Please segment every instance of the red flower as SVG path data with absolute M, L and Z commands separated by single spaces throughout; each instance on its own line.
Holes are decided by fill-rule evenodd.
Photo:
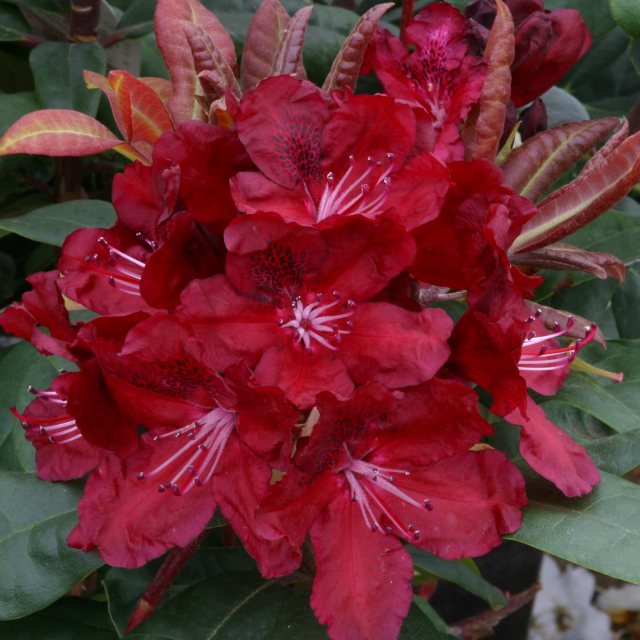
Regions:
M 225 235 L 228 248 L 227 277 L 217 276 L 208 280 L 194 282 L 185 292 L 178 313 L 192 325 L 212 360 L 224 367 L 243 359 L 254 369 L 258 383 L 280 387 L 291 401 L 303 409 L 313 406 L 317 392 L 328 390 L 342 397 L 349 396 L 355 385 L 374 380 L 391 388 L 417 384 L 432 378 L 448 356 L 447 340 L 452 322 L 442 310 L 433 309 L 411 312 L 386 302 L 368 302 L 412 261 L 413 241 L 400 226 L 389 222 L 374 223 L 358 217 L 342 220 L 340 226 L 324 231 L 283 222 L 279 217 L 263 215 L 245 216 L 229 226 Z
M 282 76 L 265 80 L 240 102 L 235 116 L 239 135 L 260 172 L 242 172 L 232 179 L 232 190 L 238 208 L 247 213 L 262 211 L 278 212 L 285 220 L 307 225 L 332 225 L 341 217 L 353 215 L 375 218 L 386 212 L 395 214 L 408 229 L 435 217 L 447 186 L 446 169 L 429 153 L 414 153 L 417 140 L 416 118 L 410 109 L 386 96 L 346 95 L 338 106 L 329 103 L 328 97 L 312 84 Z
M 520 525 L 520 509 L 525 503 L 523 478 L 503 454 L 493 451 L 471 452 L 467 449 L 491 429 L 477 414 L 475 393 L 454 381 L 436 381 L 392 394 L 375 384 L 359 388 L 351 399 L 342 403 L 330 393 L 319 394 L 317 406 L 320 417 L 307 444 L 300 446 L 292 467 L 264 503 L 257 520 L 262 534 L 278 539 L 284 536 L 297 551 L 309 531 L 315 555 L 316 572 L 311 601 L 319 620 L 329 626 L 329 636 L 334 639 L 369 638 L 395 638 L 411 601 L 412 563 L 399 538 L 449 559 L 485 553 L 499 543 L 501 534 L 514 530 Z M 298 550 L 296 563 L 283 566 L 270 562 L 260 567 L 265 575 L 278 575 L 294 569 L 301 558 Z
M 462 159 L 463 147 L 459 130 L 474 103 L 478 100 L 484 82 L 485 72 L 485 61 L 469 52 L 465 34 L 466 20 L 458 10 L 445 3 L 437 2 L 429 5 L 419 12 L 406 30 L 405 37 L 415 50 L 409 52 L 399 39 L 391 35 L 387 30 L 379 29 L 369 49 L 365 71 L 373 69 L 389 95 L 398 100 L 419 108 L 426 114 L 436 133 L 436 155 L 446 161 Z
M 71 546 L 86 550 L 97 548 L 106 561 L 115 566 L 137 567 L 174 546 L 185 546 L 201 532 L 212 516 L 217 505 L 234 528 L 249 552 L 259 558 L 288 554 L 286 546 L 264 541 L 256 535 L 252 516 L 269 485 L 272 465 L 284 466 L 288 457 L 292 428 L 299 414 L 287 403 L 279 390 L 255 387 L 242 367 L 226 371 L 224 380 L 201 359 L 197 342 L 171 316 L 155 316 L 132 329 L 119 352 L 107 340 L 94 346 L 115 404 L 149 430 L 141 436 L 137 451 L 125 459 L 109 454 L 90 478 L 79 506 L 80 523 L 68 538 Z M 97 415 L 96 430 L 104 426 Z

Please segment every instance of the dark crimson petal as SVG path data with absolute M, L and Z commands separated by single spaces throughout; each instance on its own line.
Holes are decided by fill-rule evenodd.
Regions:
M 194 219 L 205 224 L 227 223 L 236 213 L 236 208 L 230 193 L 229 179 L 239 171 L 250 170 L 253 166 L 237 136 L 236 132 L 197 121 L 181 123 L 176 131 L 165 132 L 156 142 L 153 155 L 154 169 L 159 173 L 178 165 L 180 178 L 180 197 L 186 208 Z
M 204 345 L 204 359 L 211 368 L 220 371 L 243 360 L 250 366 L 255 366 L 264 351 L 279 339 L 276 332 L 279 330 L 277 310 L 271 305 L 255 301 L 239 295 L 225 276 L 215 276 L 209 279 L 193 281 L 184 292 L 177 312 L 180 318 L 191 327 L 195 335 Z
M 343 338 L 339 355 L 346 365 L 354 381 L 361 384 L 372 380 L 392 388 L 416 385 L 426 381 L 433 377 L 450 356 L 447 341 L 452 329 L 452 321 L 444 311 L 439 309 L 425 309 L 420 312 L 412 312 L 388 303 L 359 303 L 354 315 L 353 332 Z
M 327 251 L 325 239 L 318 230 L 291 223 L 285 223 L 279 216 L 271 214 L 261 214 L 239 218 L 225 230 L 225 242 L 229 251 L 227 259 L 227 275 L 236 288 L 241 292 L 255 298 L 264 300 L 280 306 L 288 305 L 302 291 L 305 280 L 327 261 Z
M 119 220 L 132 231 L 142 233 L 148 240 L 156 240 L 157 224 L 165 209 L 165 202 L 155 178 L 153 167 L 144 165 L 137 161 L 126 166 L 123 173 L 115 174 L 112 190 L 112 198 Z
M 6 331 L 29 341 L 40 351 L 46 355 L 55 354 L 70 359 L 75 359 L 69 350 L 69 345 L 75 340 L 77 328 L 70 323 L 68 313 L 65 307 L 62 295 L 57 285 L 58 275 L 56 271 L 35 273 L 26 278 L 34 289 L 23 295 L 21 303 L 14 303 L 0 314 L 0 324 Z M 45 327 L 49 333 L 42 331 L 41 327 Z
M 310 185 L 319 182 L 323 174 L 320 159 L 322 130 L 329 117 L 327 98 L 316 86 L 306 81 L 301 81 L 289 76 L 278 76 L 264 80 L 242 99 L 236 121 L 239 135 L 253 161 L 267 177 L 283 187 L 293 189 L 304 184 Z
M 260 173 L 256 172 L 240 172 L 230 180 L 231 192 L 237 207 L 243 213 L 254 214 L 260 212 L 275 212 L 287 222 L 294 222 L 305 225 L 312 225 L 315 221 L 314 213 L 307 207 L 303 196 L 300 192 L 284 188 L 270 180 Z
M 316 572 L 311 599 L 312 608 L 321 623 L 328 625 L 328 635 L 333 640 L 373 639 L 380 640 L 392 640 L 397 637 L 403 620 L 409 609 L 412 597 L 411 581 L 413 574 L 413 563 L 408 553 L 395 537 L 372 532 L 365 526 L 359 509 L 345 491 L 327 506 L 311 528 L 311 540 L 314 550 Z
M 227 391 L 223 381 L 216 373 L 205 366 L 201 360 L 201 347 L 188 330 L 172 316 L 156 315 L 140 323 L 129 332 L 123 345 L 105 341 L 98 342 L 94 348 L 110 390 L 118 404 L 129 416 L 147 426 L 180 427 L 203 416 L 216 406 L 216 399 L 227 405 L 233 396 Z
M 389 521 L 394 535 L 402 535 L 412 543 L 446 559 L 483 555 L 501 543 L 501 535 L 517 530 L 522 522 L 521 509 L 526 503 L 524 480 L 518 470 L 503 453 L 496 451 L 463 452 L 425 467 L 412 468 L 410 476 L 396 475 L 394 486 L 422 505 L 417 507 L 385 491 L 374 482 L 368 485 L 387 506 L 395 519 L 407 528 L 410 523 L 419 535 L 406 535 Z M 401 457 L 392 456 L 390 447 L 382 453 L 375 452 L 368 461 L 381 467 L 400 468 L 407 465 Z M 428 500 L 427 507 L 421 506 Z
M 520 451 L 525 459 L 537 472 L 554 483 L 566 496 L 573 497 L 583 495 L 591 491 L 592 486 L 600 481 L 599 471 L 588 455 L 584 448 L 571 439 L 566 433 L 550 422 L 541 408 L 528 396 L 525 419 L 518 410 L 504 416 L 506 420 L 521 427 Z
M 195 279 L 208 277 L 222 271 L 221 259 L 215 252 L 209 239 L 203 230 L 197 227 L 187 212 L 183 212 L 173 216 L 166 226 L 166 238 L 164 243 L 150 255 L 146 263 L 140 286 L 141 294 L 148 303 L 157 308 L 173 310 L 177 304 L 180 295 L 188 283 Z
M 479 442 L 482 436 L 492 434 L 491 426 L 479 415 L 477 408 L 478 397 L 472 389 L 454 380 L 441 380 L 436 378 L 424 384 L 394 392 L 395 404 L 392 410 L 394 428 L 378 436 L 377 456 L 389 455 L 414 466 L 423 466 L 468 449 Z
M 80 372 L 70 374 L 70 382 L 67 393 L 68 407 L 69 413 L 74 417 L 80 431 L 89 444 L 97 448 L 124 456 L 128 455 L 135 449 L 138 437 L 137 424 L 131 417 L 122 413 L 114 401 L 98 365 L 93 359 L 82 362 Z
M 114 456 L 108 456 L 89 479 L 78 507 L 80 522 L 67 539 L 70 546 L 86 551 L 97 549 L 104 560 L 110 565 L 131 568 L 139 567 L 173 547 L 184 547 L 199 535 L 213 515 L 215 506 L 210 483 L 194 488 L 185 495 L 177 496 L 170 491 L 158 491 L 159 482 L 154 478 L 139 479 L 137 474 L 157 467 L 180 446 L 180 441 L 174 438 L 154 442 L 145 434 L 140 450 L 125 462 Z
M 414 145 L 416 133 L 415 117 L 410 107 L 404 105 L 385 95 L 358 95 L 350 98 L 331 114 L 331 118 L 322 132 L 322 165 L 326 171 L 333 170 L 339 176 L 348 167 L 349 156 L 353 156 L 355 160 L 364 162 L 370 157 L 376 160 L 385 159 L 386 154 L 393 154 L 392 162 L 396 168 L 404 164 Z
M 323 233 L 328 249 L 327 256 L 322 268 L 308 278 L 308 287 L 323 293 L 337 291 L 343 298 L 364 301 L 379 293 L 394 277 L 398 275 L 411 264 L 415 255 L 415 245 L 413 240 L 400 225 L 387 221 L 373 221 L 356 216 L 340 220 L 334 227 Z
M 258 507 L 268 490 L 271 477 L 271 467 L 236 438 L 231 437 L 227 443 L 223 457 L 213 479 L 213 493 L 223 515 L 231 525 L 246 549 L 256 560 L 263 576 L 267 578 L 280 576 L 292 571 L 299 562 L 299 553 L 290 544 L 285 536 L 276 537 L 269 539 L 261 536 L 256 528 L 255 514 Z
M 143 268 L 135 267 L 136 276 L 132 276 L 122 271 L 122 267 L 129 271 L 129 265 L 121 262 L 119 258 L 110 258 L 109 249 L 98 241 L 103 237 L 111 246 L 141 262 L 146 261 L 147 253 L 131 230 L 117 223 L 112 229 L 79 229 L 68 236 L 63 245 L 58 267 L 62 275 L 58 282 L 62 292 L 71 299 L 102 315 L 120 315 L 143 311 L 148 311 L 152 309 L 140 295 L 139 286 Z
M 587 26 L 576 9 L 559 9 L 551 12 L 535 11 L 525 18 L 516 28 L 516 50 L 514 62 L 512 66 L 512 99 L 516 106 L 521 106 L 537 98 L 557 83 L 589 49 L 592 41 Z
M 279 387 L 283 390 L 289 400 L 302 409 L 310 408 L 314 405 L 317 393 L 327 390 L 341 397 L 348 397 L 352 392 L 354 385 L 342 361 L 341 354 L 336 354 L 322 346 L 313 347 L 311 351 L 307 351 L 301 343 L 287 342 L 281 346 L 274 346 L 266 351 L 255 369 L 256 377 L 260 384 Z

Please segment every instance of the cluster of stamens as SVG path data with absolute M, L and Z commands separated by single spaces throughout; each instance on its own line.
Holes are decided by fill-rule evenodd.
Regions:
M 140 296 L 140 284 L 145 265 L 146 253 L 140 250 L 140 260 L 112 246 L 104 237 L 100 237 L 97 242 L 108 251 L 106 260 L 98 253 L 85 257 L 85 261 L 96 271 L 107 278 L 110 285 L 123 293 L 130 295 Z M 140 233 L 136 235 L 152 250 L 156 248 L 156 243 L 143 239 Z
M 138 480 L 143 480 L 163 476 L 167 478 L 158 485 L 158 490 L 161 494 L 168 490 L 179 496 L 189 493 L 193 488 L 207 483 L 213 475 L 222 455 L 229 437 L 235 426 L 235 418 L 236 414 L 218 407 L 203 418 L 178 429 L 174 429 L 160 435 L 152 436 L 155 442 L 171 439 L 184 440 L 184 444 L 158 466 L 147 472 L 141 471 L 137 474 Z
M 559 370 L 568 365 L 577 355 L 580 350 L 593 339 L 597 331 L 597 327 L 594 323 L 585 328 L 585 337 L 573 340 L 569 345 L 562 347 L 552 342 L 556 339 L 567 335 L 576 322 L 572 317 L 568 317 L 565 328 L 561 329 L 560 325 L 556 322 L 552 333 L 544 335 L 537 335 L 535 331 L 529 332 L 523 342 L 521 356 L 518 362 L 518 367 L 521 371 L 530 372 Z M 530 316 L 527 321 L 531 324 L 542 315 L 542 310 L 537 310 L 534 315 Z
M 394 171 L 395 154 L 387 153 L 384 161 L 368 157 L 366 165 L 357 164 L 354 156 L 349 156 L 349 167 L 338 181 L 333 171 L 327 173 L 325 186 L 316 209 L 316 221 L 319 222 L 333 215 L 353 215 L 357 214 L 370 217 L 382 212 L 391 186 L 390 174 Z
M 386 492 L 419 509 L 434 510 L 430 500 L 426 498 L 420 502 L 396 485 L 397 477 L 407 477 L 411 475 L 411 471 L 379 467 L 360 460 L 352 460 L 343 473 L 350 487 L 353 502 L 357 503 L 366 526 L 373 532 L 383 532 L 387 535 L 400 535 L 408 539 L 417 540 L 421 538 L 421 531 L 417 530 L 413 524 L 404 524 L 395 517 L 391 510 L 384 502 L 380 494 Z M 388 524 L 382 525 L 377 513 L 381 514 Z M 370 483 L 375 483 L 375 487 Z
M 28 392 L 60 408 L 60 414 L 56 416 L 27 416 L 18 412 L 15 407 L 11 407 L 11 411 L 20 421 L 23 428 L 33 436 L 34 429 L 39 435 L 44 437 L 52 444 L 67 444 L 83 438 L 78 428 L 74 418 L 65 412 L 67 402 L 55 391 L 41 391 L 29 385 Z
M 356 309 L 356 303 L 350 299 L 343 302 L 339 293 L 335 290 L 331 295 L 333 301 L 326 303 L 324 294 L 319 293 L 314 296 L 311 302 L 304 302 L 300 296 L 296 297 L 291 304 L 293 318 L 288 321 L 283 318 L 279 319 L 279 326 L 284 329 L 293 329 L 293 339 L 304 346 L 308 351 L 312 350 L 313 340 L 330 350 L 336 350 L 344 335 L 351 333 L 353 326 L 351 319 Z M 332 312 L 326 313 L 333 309 L 339 313 Z

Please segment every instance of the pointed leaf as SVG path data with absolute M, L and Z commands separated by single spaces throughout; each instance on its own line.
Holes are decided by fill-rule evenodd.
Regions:
M 515 47 L 514 25 L 510 10 L 502 0 L 496 0 L 497 13 L 488 38 L 484 57 L 488 63 L 486 77 L 478 105 L 475 110 L 476 115 L 469 134 L 464 136 L 467 140 L 466 157 L 470 159 L 484 158 L 490 160 L 495 159 L 502 134 L 511 93 L 511 76 L 510 67 L 514 59 Z
M 555 243 L 532 251 L 510 254 L 510 261 L 514 265 L 548 269 L 582 271 L 592 274 L 601 279 L 612 277 L 622 283 L 625 278 L 625 266 L 623 262 L 611 254 L 590 252 L 566 243 Z
M 306 79 L 306 72 L 303 64 L 302 57 L 305 33 L 311 14 L 313 6 L 301 8 L 291 17 L 287 31 L 279 46 L 276 56 L 274 67 L 271 75 L 294 75 L 299 79 Z
M 505 184 L 509 186 L 517 192 L 535 202 L 540 199 L 551 186 L 586 153 L 618 126 L 620 122 L 618 118 L 605 118 L 597 120 L 573 122 L 539 133 L 526 141 L 511 153 L 503 166 Z
M 323 85 L 323 89 L 329 92 L 335 89 L 342 89 L 346 88 L 355 89 L 356 84 L 365 51 L 374 33 L 383 14 L 392 7 L 394 3 L 384 3 L 375 6 L 368 10 L 358 21 L 342 46 Z
M 640 555 L 637 551 L 640 541 L 640 486 L 603 472 L 601 482 L 589 495 L 579 499 L 568 499 L 555 492 L 549 490 L 548 484 L 538 481 L 528 486 L 529 506 L 525 509 L 523 524 L 519 531 L 506 537 L 578 564 L 592 570 L 633 583 L 640 584 Z
M 569 184 L 556 191 L 539 204 L 539 212 L 525 225 L 521 234 L 512 245 L 511 252 L 520 252 L 539 248 L 557 241 L 579 229 L 606 211 L 622 198 L 640 178 L 640 133 L 636 133 L 620 144 L 618 148 L 607 156 L 599 168 L 581 174 Z
M 96 42 L 88 43 L 78 43 L 46 42 L 33 49 L 29 58 L 34 77 L 36 95 L 43 107 L 54 109 L 72 109 L 94 116 L 97 111 L 100 96 L 87 90 L 82 79 L 82 72 L 87 69 L 100 73 L 106 72 L 106 56 L 104 48 Z
M 604 163 L 605 158 L 613 152 L 620 144 L 626 140 L 629 134 L 629 123 L 627 119 L 623 117 L 621 126 L 609 139 L 603 147 L 589 159 L 583 169 L 585 173 L 593 169 L 601 167 Z
M 409 545 L 408 549 L 414 561 L 415 565 L 428 572 L 439 579 L 445 580 L 459 586 L 483 599 L 493 607 L 499 607 L 505 604 L 506 600 L 502 592 L 484 579 L 479 572 L 472 560 L 445 560 L 431 554 L 424 550 Z
M 40 154 L 50 156 L 84 156 L 99 153 L 118 146 L 123 143 L 103 125 L 91 117 L 79 112 L 63 109 L 47 109 L 30 113 L 24 116 L 11 126 L 0 140 L 0 155 L 20 153 Z
M 241 80 L 244 91 L 249 91 L 263 79 L 271 76 L 278 49 L 289 25 L 290 18 L 287 12 L 279 0 L 265 0 L 258 9 L 247 30 L 241 63 Z
M 0 619 L 5 620 L 21 617 L 38 610 L 58 599 L 76 583 L 103 564 L 97 554 L 79 552 L 66 546 L 66 537 L 77 519 L 76 510 L 80 492 L 77 486 L 44 482 L 29 474 L 0 471 L 0 573 L 3 577 L 0 583 Z
M 0 218 L 0 229 L 11 232 L 38 242 L 61 246 L 68 235 L 79 228 L 87 228 L 91 227 L 106 228 L 112 226 L 115 221 L 115 212 L 111 203 L 99 200 L 78 200 L 64 202 L 40 208 L 15 218 Z
M 197 99 L 199 87 L 193 56 L 184 28 L 185 24 L 191 24 L 200 27 L 208 36 L 231 68 L 235 67 L 235 50 L 231 38 L 217 17 L 195 0 L 158 0 L 154 22 L 157 42 L 170 75 L 173 88 L 173 94 L 170 104 L 170 110 L 175 124 L 192 119 L 206 120 L 208 116 Z

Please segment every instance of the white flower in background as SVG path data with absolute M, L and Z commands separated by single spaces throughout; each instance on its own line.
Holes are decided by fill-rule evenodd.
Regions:
M 534 603 L 528 640 L 610 640 L 612 636 L 610 620 L 607 614 L 591 605 L 595 589 L 595 576 L 581 567 L 569 566 L 562 572 L 555 561 L 548 556 L 544 555 L 539 578 L 543 588 L 537 595 Z

